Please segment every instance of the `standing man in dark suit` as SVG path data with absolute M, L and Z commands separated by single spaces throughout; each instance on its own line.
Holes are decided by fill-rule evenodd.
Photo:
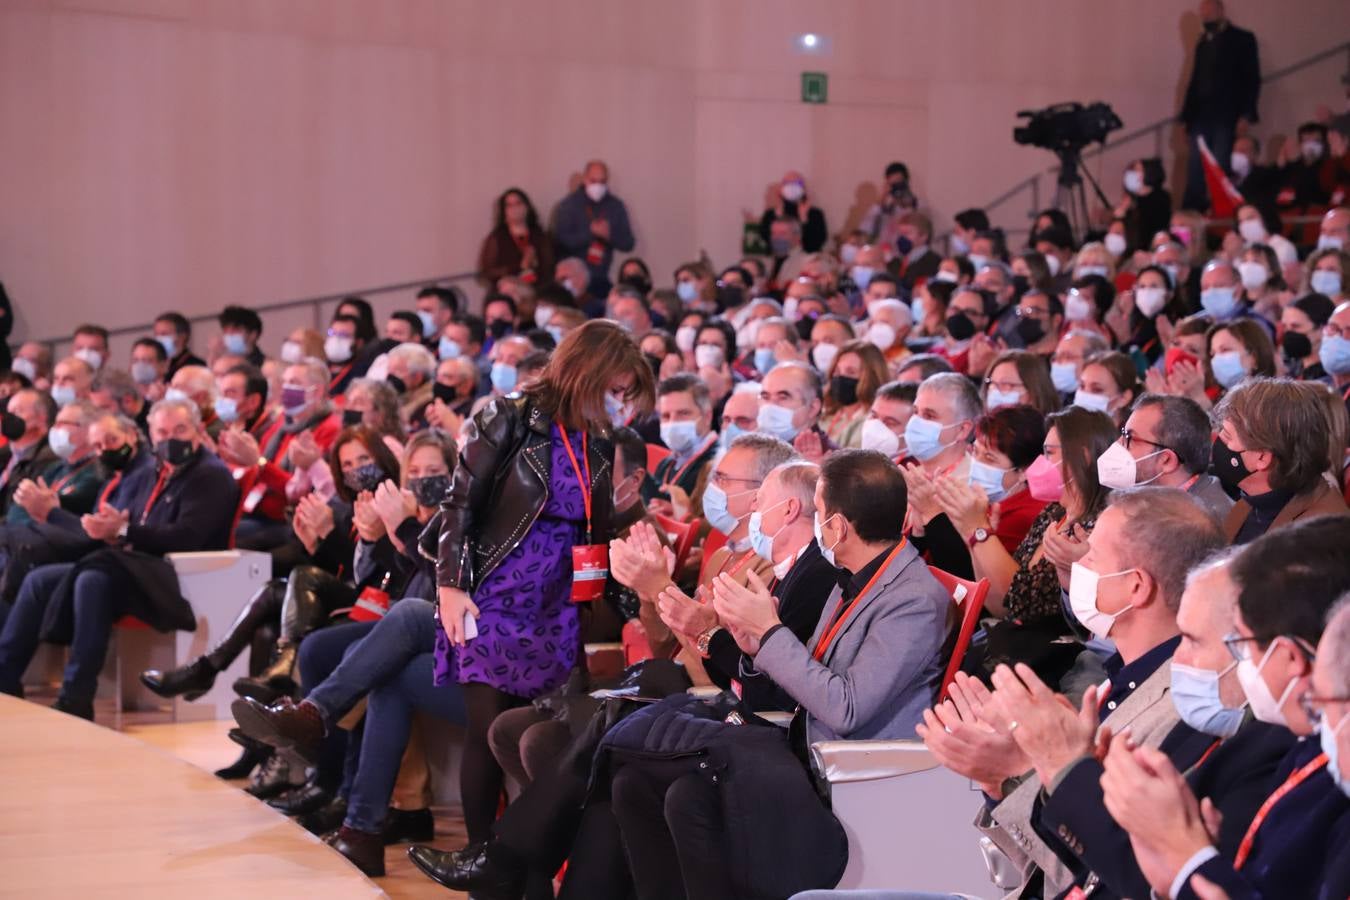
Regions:
M 103 544 L 74 563 L 59 563 L 37 568 L 26 577 L 0 637 L 0 692 L 22 696 L 21 678 L 42 639 L 72 645 L 57 709 L 92 720 L 93 698 L 115 620 L 130 613 L 160 631 L 193 630 L 196 621 L 186 600 L 181 595 L 172 565 L 163 558 L 166 553 L 226 549 L 239 494 L 233 478 L 221 460 L 204 447 L 200 412 L 190 400 L 164 400 L 155 405 L 150 417 L 151 435 L 159 465 L 156 478 L 144 480 L 127 510 L 105 503 L 95 512 L 84 516 L 80 523 L 88 537 Z
M 555 216 L 555 239 L 559 259 L 574 257 L 585 260 L 590 274 L 589 290 L 592 296 L 606 297 L 611 286 L 609 275 L 615 251 L 628 252 L 634 250 L 635 242 L 625 204 L 608 190 L 609 171 L 606 162 L 591 159 L 586 165 L 580 186 L 559 203 Z
M 1258 121 L 1257 104 L 1261 80 L 1256 39 L 1252 33 L 1234 26 L 1226 17 L 1222 0 L 1202 0 L 1199 9 L 1204 29 L 1196 48 L 1192 73 L 1179 118 L 1186 127 L 1190 144 L 1187 180 L 1182 206 L 1202 212 L 1208 209 L 1208 195 L 1196 139 L 1202 136 L 1221 165 L 1229 165 L 1240 119 L 1249 124 Z

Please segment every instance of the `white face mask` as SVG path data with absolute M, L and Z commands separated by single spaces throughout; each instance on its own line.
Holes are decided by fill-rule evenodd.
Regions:
M 1167 299 L 1166 289 L 1159 287 L 1139 287 L 1134 290 L 1134 298 L 1136 306 L 1142 315 L 1148 318 L 1154 317 L 1166 305 Z
M 790 443 L 796 436 L 801 429 L 794 423 L 795 411 L 776 404 L 762 404 L 759 410 L 757 418 L 757 425 L 759 430 Z
M 1051 254 L 1044 255 L 1049 272 L 1052 277 L 1058 275 L 1061 267 L 1061 262 L 1058 256 Z
M 888 323 L 878 321 L 872 323 L 867 332 L 866 339 L 880 350 L 884 351 L 889 349 L 894 345 L 897 335 L 896 329 Z
M 1080 387 L 1074 394 L 1073 405 L 1092 411 L 1096 411 L 1109 414 L 1110 398 L 1103 394 L 1088 392 Z
M 1279 698 L 1275 698 L 1261 673 L 1277 643 L 1285 638 L 1277 637 L 1268 647 L 1259 664 L 1253 663 L 1249 657 L 1238 662 L 1237 675 L 1254 717 L 1259 721 L 1288 728 L 1288 722 L 1282 709 L 1298 679 L 1291 679 L 1282 692 Z
M 719 368 L 725 363 L 725 354 L 721 347 L 713 344 L 703 344 L 695 347 L 694 352 L 696 366 L 700 368 Z
M 1269 277 L 1269 273 L 1265 265 L 1259 262 L 1251 261 L 1238 262 L 1237 267 L 1242 285 L 1249 290 L 1259 289 L 1265 285 Z
M 784 200 L 791 203 L 797 203 L 803 198 L 805 193 L 803 184 L 799 182 L 789 182 L 782 185 L 780 193 Z
M 822 530 L 823 524 L 818 512 L 814 516 L 814 520 L 813 527 L 815 539 L 820 549 L 821 554 L 827 563 L 837 568 L 838 566 L 835 555 L 835 549 L 840 541 L 837 541 L 827 547 L 825 541 Z M 826 521 L 834 518 L 834 516 L 830 516 Z
M 1066 296 L 1064 307 L 1066 320 L 1073 322 L 1085 321 L 1091 319 L 1092 303 L 1076 290 L 1070 290 Z
M 1133 194 L 1138 194 L 1144 187 L 1143 175 L 1137 170 L 1132 169 L 1125 172 L 1123 178 L 1123 185 L 1125 190 Z
M 326 358 L 333 363 L 343 363 L 351 359 L 353 342 L 351 338 L 341 336 L 331 335 L 326 338 L 324 346 Z
M 812 361 L 816 368 L 822 375 L 828 372 L 830 366 L 838 354 L 839 348 L 835 345 L 826 343 L 816 344 L 811 353 Z
M 281 361 L 291 364 L 297 363 L 301 361 L 303 357 L 303 351 L 301 345 L 297 342 L 288 340 L 283 343 L 280 353 Z
M 1239 222 L 1238 227 L 1239 234 L 1246 243 L 1263 243 L 1267 237 L 1267 233 L 1261 218 L 1249 218 Z
M 1137 464 L 1140 459 L 1148 459 L 1166 452 L 1166 448 L 1158 450 L 1137 459 L 1120 443 L 1116 442 L 1106 449 L 1097 460 L 1098 477 L 1101 484 L 1114 490 L 1122 490 L 1151 483 L 1161 476 L 1161 472 L 1141 483 L 1137 482 Z
M 596 182 L 586 184 L 585 188 L 585 192 L 588 198 L 594 203 L 600 202 L 607 194 L 607 185 L 604 183 Z
M 882 420 L 875 418 L 869 418 L 864 421 L 861 433 L 861 448 L 867 450 L 874 450 L 892 459 L 899 455 L 901 440 Z
M 96 370 L 102 367 L 103 357 L 100 352 L 91 348 L 83 348 L 72 352 L 73 356 L 84 361 L 92 368 Z
M 675 336 L 675 341 L 679 351 L 687 353 L 693 351 L 697 335 L 697 328 L 690 326 L 685 326 L 677 329 Z
M 1127 243 L 1125 237 L 1119 233 L 1111 232 L 1106 234 L 1103 240 L 1104 246 L 1111 255 L 1118 258 L 1124 254 L 1127 248 Z
M 1249 157 L 1244 153 L 1234 151 L 1230 156 L 1230 167 L 1233 173 L 1240 179 L 1245 177 L 1251 171 L 1251 162 Z
M 1133 568 L 1107 574 L 1098 574 L 1075 561 L 1072 565 L 1069 593 L 1070 605 L 1075 616 L 1083 626 L 1100 639 L 1107 638 L 1116 620 L 1123 614 L 1131 609 L 1133 605 L 1127 606 L 1115 613 L 1103 613 L 1097 605 L 1099 580 L 1125 575 L 1135 571 Z

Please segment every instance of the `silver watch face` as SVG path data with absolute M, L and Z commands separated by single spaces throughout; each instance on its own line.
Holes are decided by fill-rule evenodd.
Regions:
M 974 534 L 975 539 L 981 542 L 987 540 L 989 535 L 987 530 L 983 528 L 977 528 Z

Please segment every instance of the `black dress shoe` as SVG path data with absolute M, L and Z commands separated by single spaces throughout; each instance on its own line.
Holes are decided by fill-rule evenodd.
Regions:
M 266 800 L 279 795 L 295 786 L 292 782 L 290 767 L 283 754 L 274 751 L 251 778 L 250 783 L 245 789 L 247 793 L 261 800 Z
M 246 750 L 251 750 L 266 754 L 270 752 L 272 748 L 268 745 L 245 734 L 240 728 L 236 727 L 230 729 L 227 733 L 228 738 Z
M 487 900 L 514 900 L 520 896 L 525 882 L 525 872 L 502 865 L 489 852 L 490 842 L 469 845 L 459 851 L 441 851 L 422 845 L 415 845 L 407 850 L 409 858 L 425 875 L 443 886 L 456 890 L 470 892 Z
M 391 807 L 388 811 L 382 833 L 385 845 L 389 845 L 406 842 L 413 843 L 429 842 L 434 840 L 434 818 L 430 809 L 406 810 L 399 810 Z
M 368 877 L 381 877 L 385 876 L 384 845 L 379 834 L 360 831 L 343 826 L 337 830 L 324 836 L 323 841 L 343 855 Z
M 240 757 L 233 764 L 217 770 L 214 774 L 218 777 L 225 780 L 236 780 L 248 777 L 258 765 L 265 761 L 271 750 L 264 745 L 257 747 L 246 747 L 242 749 Z
M 328 791 L 311 782 L 286 792 L 268 801 L 269 806 L 289 816 L 298 816 L 313 812 L 325 806 L 333 796 Z
M 341 827 L 346 816 L 347 804 L 345 800 L 339 797 L 334 797 L 326 804 L 317 810 L 298 817 L 296 823 L 311 833 L 320 836 L 325 835 L 336 830 Z
M 265 705 L 272 705 L 284 697 L 295 697 L 298 693 L 298 685 L 290 678 L 283 676 L 262 680 L 251 678 L 238 678 L 233 685 L 233 689 L 240 697 L 253 699 Z
M 268 706 L 250 698 L 235 700 L 231 705 L 231 710 L 242 731 L 250 737 L 280 749 L 290 750 L 310 765 L 317 764 L 319 751 L 325 732 L 324 722 L 318 707 L 306 701 L 294 706 L 286 699 Z
M 92 702 L 72 701 L 60 695 L 51 708 L 67 714 L 90 721 L 94 721 L 94 710 Z
M 185 666 L 165 672 L 153 669 L 141 673 L 140 678 L 141 683 L 154 693 L 165 698 L 172 698 L 182 695 L 186 701 L 194 701 L 209 691 L 213 685 L 217 671 L 204 655 Z

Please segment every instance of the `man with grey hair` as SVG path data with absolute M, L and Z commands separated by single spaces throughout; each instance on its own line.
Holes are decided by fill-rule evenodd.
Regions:
M 74 563 L 59 563 L 35 568 L 24 580 L 0 637 L 0 691 L 22 697 L 21 679 L 41 639 L 70 644 L 70 655 L 56 709 L 92 720 L 93 699 L 114 621 L 128 614 L 161 631 L 195 629 L 196 618 L 178 588 L 176 573 L 164 554 L 226 549 L 238 501 L 238 489 L 228 468 L 204 446 L 199 412 L 192 401 L 166 399 L 157 403 L 150 412 L 151 437 L 158 462 L 157 477 L 139 479 L 120 508 L 106 502 L 80 521 L 94 548 Z
M 787 361 L 778 364 L 763 378 L 760 391 L 760 406 L 757 416 L 757 430 L 789 442 L 804 456 L 817 463 L 828 453 L 837 448 L 817 424 L 823 408 L 822 383 L 819 373 L 805 362 Z
M 400 396 L 401 415 L 406 428 L 413 431 L 425 426 L 424 410 L 432 399 L 437 363 L 436 357 L 423 345 L 416 343 L 405 343 L 392 348 L 387 355 L 387 371 L 386 380 Z
M 216 414 L 214 408 L 216 389 L 215 378 L 211 370 L 204 366 L 183 366 L 175 373 L 165 394 L 166 398 L 186 399 L 197 405 L 203 426 L 212 440 L 217 440 L 225 425 Z
M 799 343 L 799 335 L 793 323 L 780 315 L 751 320 L 749 327 L 754 329 L 753 346 L 748 347 L 735 367 L 748 378 L 759 378 L 764 376 L 780 361 L 786 361 L 796 356 Z
M 1318 647 L 1313 671 L 1310 703 L 1321 715 L 1320 736 L 1324 752 L 1335 760 L 1336 771 L 1332 773 L 1333 779 L 1343 793 L 1350 794 L 1350 729 L 1345 725 L 1350 719 L 1350 593 L 1341 597 L 1328 615 L 1328 623 Z M 1350 881 L 1347 877 L 1343 885 Z
M 124 370 L 105 367 L 96 376 L 91 385 L 91 399 L 96 406 L 105 411 L 125 415 L 135 420 L 138 426 L 143 429 L 148 428 L 148 415 L 151 404 L 131 375 Z
M 980 396 L 972 381 L 964 375 L 949 372 L 932 375 L 921 383 L 916 394 L 913 415 L 906 425 L 905 442 L 911 461 L 906 467 L 911 492 L 917 488 L 917 479 L 928 479 L 941 473 L 961 482 L 966 481 L 969 473 L 968 447 L 974 436 L 974 423 L 983 412 Z
M 1205 265 L 1200 278 L 1200 306 L 1218 324 L 1228 323 L 1242 319 L 1250 319 L 1261 325 L 1273 339 L 1275 332 L 1274 324 L 1256 311 L 1242 284 L 1241 278 L 1234 265 L 1225 259 L 1216 257 Z
M 1096 332 L 1083 329 L 1072 329 L 1061 337 L 1051 358 L 1051 380 L 1055 388 L 1066 402 L 1077 390 L 1082 369 L 1087 359 L 1100 353 L 1107 352 L 1110 348 L 1103 336 Z
M 46 522 L 50 513 L 58 507 L 80 516 L 93 510 L 104 479 L 96 463 L 95 450 L 89 439 L 89 428 L 101 411 L 86 399 L 65 405 L 59 410 L 48 434 L 48 444 L 60 462 L 35 478 L 26 478 L 18 483 L 13 496 L 13 502 L 5 514 L 5 523 L 12 525 Z
M 1151 484 L 1185 490 L 1222 521 L 1234 504 L 1216 477 L 1208 474 L 1211 452 L 1211 423 L 1208 414 L 1188 397 L 1144 393 L 1135 404 L 1117 442 L 1105 451 L 1097 461 L 1098 478 L 1103 486 L 1116 490 Z

